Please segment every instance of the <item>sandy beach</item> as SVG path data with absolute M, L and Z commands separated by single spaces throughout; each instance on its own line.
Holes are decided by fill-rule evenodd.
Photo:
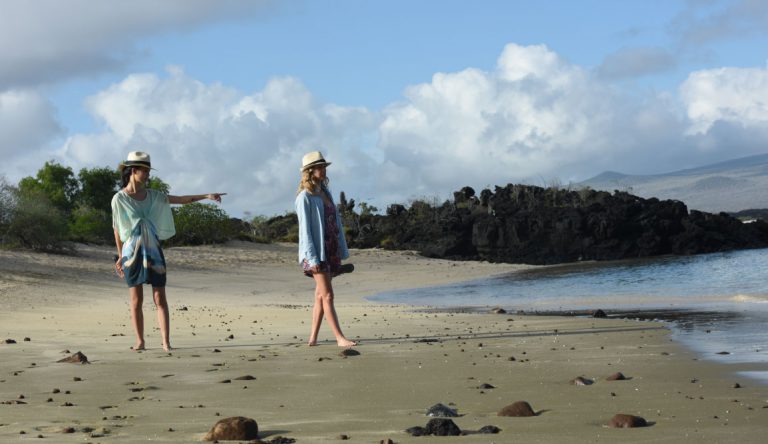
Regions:
M 318 347 L 306 347 L 314 282 L 300 274 L 294 244 L 264 245 L 234 242 L 226 245 L 167 249 L 172 353 L 163 352 L 149 292 L 145 289 L 146 352 L 131 352 L 134 339 L 129 317 L 127 288 L 112 272 L 113 248 L 80 245 L 75 256 L 0 250 L 0 442 L 25 442 L 42 439 L 49 442 L 197 442 L 223 417 L 242 416 L 255 419 L 264 443 L 282 436 L 304 443 L 332 442 L 375 443 L 389 439 L 396 443 L 559 443 L 594 442 L 763 443 L 768 426 L 768 388 L 733 372 L 750 368 L 704 361 L 674 342 L 662 324 L 624 320 L 492 314 L 490 309 L 473 313 L 429 311 L 418 307 L 372 304 L 364 297 L 381 291 L 436 285 L 514 271 L 526 266 L 427 259 L 410 252 L 351 251 L 355 272 L 335 279 L 336 306 L 345 334 L 361 343 L 353 349 L 360 355 L 342 356 L 326 324 L 322 326 Z M 459 416 L 451 419 L 466 433 L 457 437 L 411 436 L 404 430 L 427 423 L 426 409 L 439 402 L 457 410 Z M 650 426 L 631 429 L 610 428 L 605 425 L 617 413 L 642 416 Z M 517 401 L 527 401 L 538 414 L 532 417 L 499 417 L 497 411 Z M 78 351 L 88 357 L 89 364 L 57 363 Z M 500 428 L 499 434 L 482 434 L 477 431 L 488 424 Z M 590 385 L 575 385 L 570 382 L 580 376 L 595 381 Z M 628 379 L 610 382 L 605 378 L 619 371 Z

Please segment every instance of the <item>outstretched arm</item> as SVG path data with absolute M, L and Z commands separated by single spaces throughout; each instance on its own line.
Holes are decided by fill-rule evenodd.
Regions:
M 200 201 L 206 199 L 212 200 L 218 203 L 221 203 L 221 197 L 228 193 L 210 193 L 212 194 L 190 195 L 179 196 L 169 195 L 168 200 L 170 204 L 186 204 L 195 202 Z

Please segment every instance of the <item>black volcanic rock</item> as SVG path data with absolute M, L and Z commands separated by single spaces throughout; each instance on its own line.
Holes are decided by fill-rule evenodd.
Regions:
M 547 264 L 589 260 L 608 260 L 659 255 L 685 255 L 742 249 L 768 247 L 768 223 L 760 220 L 746 225 L 725 213 L 712 214 L 688 209 L 683 202 L 670 200 L 644 199 L 619 190 L 611 193 L 586 188 L 578 191 L 511 184 L 494 190 L 483 190 L 478 198 L 473 189 L 466 187 L 455 193 L 453 202 L 447 201 L 442 204 L 420 200 L 414 201 L 409 208 L 399 205 L 391 205 L 384 215 L 367 214 L 359 216 L 351 211 L 344 212 L 344 223 L 349 229 L 348 243 L 355 248 L 381 247 L 391 249 L 416 250 L 429 257 L 455 259 L 485 260 L 495 262 Z
M 461 434 L 461 430 L 452 420 L 445 418 L 434 418 L 429 420 L 426 426 L 425 425 L 426 434 L 438 436 L 457 436 Z

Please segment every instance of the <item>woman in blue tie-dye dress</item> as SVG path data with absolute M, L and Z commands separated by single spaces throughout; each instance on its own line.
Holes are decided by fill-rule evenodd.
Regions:
M 115 267 L 117 274 L 124 278 L 129 288 L 131 303 L 131 317 L 136 336 L 135 350 L 145 349 L 143 310 L 143 284 L 150 284 L 153 288 L 153 298 L 158 311 L 158 320 L 162 337 L 162 348 L 169 352 L 171 348 L 169 337 L 169 313 L 165 290 L 166 280 L 165 260 L 160 241 L 171 237 L 176 233 L 170 204 L 185 204 L 207 199 L 221 202 L 222 193 L 179 196 L 167 195 L 159 191 L 146 188 L 151 168 L 150 156 L 142 152 L 130 152 L 127 160 L 120 165 L 122 177 L 121 189 L 112 199 L 113 224 L 118 255 Z

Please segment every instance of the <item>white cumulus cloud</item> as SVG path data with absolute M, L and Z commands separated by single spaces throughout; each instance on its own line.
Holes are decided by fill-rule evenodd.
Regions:
M 330 104 L 318 103 L 301 82 L 293 78 L 273 78 L 261 91 L 248 95 L 218 84 L 203 84 L 174 67 L 167 78 L 145 73 L 133 75 L 89 98 L 88 110 L 106 126 L 103 133 L 74 135 L 66 143 L 62 156 L 79 166 L 115 165 L 131 150 L 149 151 L 158 176 L 171 185 L 171 193 L 185 194 L 218 191 L 228 193 L 225 206 L 234 216 L 249 211 L 255 214 L 275 214 L 291 208 L 298 182 L 301 156 L 307 151 L 322 149 L 334 163 L 334 188 L 340 191 L 348 178 L 368 168 L 370 160 L 358 151 L 362 133 L 373 131 L 373 118 L 369 111 L 359 108 L 345 108 Z
M 406 91 L 406 100 L 385 110 L 379 146 L 388 162 L 410 176 L 413 193 L 417 195 L 456 190 L 462 186 L 504 185 L 508 182 L 526 180 L 540 184 L 557 178 L 568 179 L 596 173 L 610 166 L 616 167 L 618 159 L 636 169 L 656 162 L 647 150 L 657 150 L 658 154 L 669 148 L 649 144 L 661 134 L 679 134 L 675 127 L 682 125 L 668 102 L 655 98 L 639 101 L 601 81 L 581 67 L 571 64 L 543 45 L 525 46 L 509 44 L 499 57 L 496 70 L 491 72 L 468 69 L 461 72 L 434 75 L 431 83 L 413 86 Z M 394 184 L 383 181 L 383 192 Z
M 768 126 L 768 68 L 720 68 L 691 73 L 680 88 L 681 98 L 685 103 L 690 124 L 689 133 L 694 134 L 705 133 L 719 122 L 725 122 L 746 127 L 757 126 Z
M 608 169 L 637 174 L 658 173 L 756 153 L 768 132 L 765 106 L 768 88 L 764 70 L 724 69 L 694 73 L 681 87 L 679 93 L 644 94 L 621 89 L 593 71 L 571 63 L 544 45 L 526 46 L 510 44 L 500 53 L 495 70 L 485 71 L 473 68 L 434 75 L 430 82 L 406 87 L 403 98 L 379 111 L 320 102 L 298 78 L 286 77 L 273 78 L 259 91 L 247 94 L 222 84 L 205 84 L 185 74 L 181 68 L 170 67 L 167 75 L 133 74 L 87 99 L 88 110 L 103 126 L 103 132 L 72 135 L 61 151 L 63 161 L 78 168 L 116 164 L 130 150 L 150 151 L 157 174 L 172 186 L 173 193 L 229 192 L 223 208 L 236 217 L 246 212 L 269 215 L 291 210 L 297 184 L 300 158 L 307 151 L 321 148 L 333 164 L 329 171 L 334 190 L 378 206 L 424 197 L 444 198 L 464 186 L 483 187 L 518 182 L 541 184 L 582 180 Z
M 6 162 L 22 156 L 29 156 L 31 152 L 39 150 L 52 138 L 60 133 L 61 129 L 55 120 L 55 109 L 49 100 L 36 91 L 14 89 L 0 92 L 0 153 Z

